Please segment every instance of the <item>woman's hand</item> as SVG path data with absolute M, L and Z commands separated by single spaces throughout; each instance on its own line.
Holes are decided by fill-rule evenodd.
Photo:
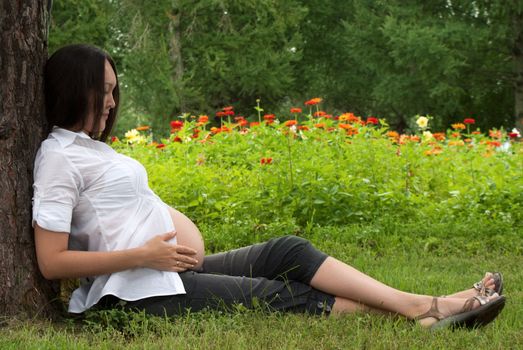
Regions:
M 182 272 L 193 268 L 198 264 L 198 260 L 195 258 L 197 251 L 189 247 L 170 243 L 168 241 L 176 236 L 176 231 L 166 233 L 156 236 L 151 239 L 141 248 L 143 253 L 143 259 L 141 265 L 148 268 L 159 270 L 167 271 Z

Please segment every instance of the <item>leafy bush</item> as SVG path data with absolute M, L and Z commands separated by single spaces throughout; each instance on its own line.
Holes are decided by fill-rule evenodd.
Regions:
M 523 149 L 516 138 L 510 139 L 503 130 L 492 130 L 488 136 L 478 131 L 470 132 L 470 125 L 457 124 L 444 133 L 429 133 L 426 124 L 418 135 L 399 135 L 388 131 L 386 121 L 370 117 L 366 121 L 349 113 L 334 117 L 317 110 L 314 117 L 310 114 L 296 112 L 295 118 L 281 123 L 270 115 L 260 122 L 249 122 L 241 117 L 232 122 L 229 118 L 235 113 L 217 113 L 223 117 L 221 127 L 208 128 L 207 118 L 185 117 L 172 123 L 171 138 L 153 142 L 151 130 L 136 132 L 121 141 L 113 140 L 113 148 L 138 160 L 147 168 L 151 188 L 167 203 L 179 209 L 209 231 L 220 230 L 216 235 L 222 243 L 225 235 L 229 245 L 244 244 L 285 233 L 309 234 L 314 227 L 357 225 L 371 225 L 384 228 L 392 222 L 417 225 L 485 222 L 487 227 L 521 227 L 523 197 L 522 160 Z M 214 245 L 211 233 L 210 246 Z

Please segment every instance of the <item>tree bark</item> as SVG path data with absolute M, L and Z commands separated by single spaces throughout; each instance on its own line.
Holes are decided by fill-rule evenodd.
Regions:
M 172 13 L 168 15 L 170 19 L 169 26 L 169 32 L 171 37 L 170 44 L 171 60 L 174 67 L 174 74 L 173 79 L 177 86 L 179 102 L 179 107 L 180 111 L 185 112 L 186 110 L 185 102 L 183 96 L 183 78 L 184 68 L 181 49 L 181 34 L 180 21 L 181 11 L 176 0 L 173 3 Z
M 0 318 L 7 319 L 12 316 L 25 317 L 32 317 L 36 315 L 50 315 L 55 310 L 51 302 L 56 295 L 55 286 L 44 280 L 38 270 L 35 254 L 33 231 L 31 224 L 31 206 L 34 156 L 44 135 L 45 128 L 43 86 L 43 70 L 47 55 L 48 17 L 51 0 L 36 1 L 30 0 L 1 0 L 0 5 L 0 192 L 0 279 Z
M 513 14 L 513 24 L 515 39 L 513 50 L 513 58 L 515 73 L 515 84 L 514 88 L 515 106 L 515 116 L 516 128 L 521 131 L 523 131 L 523 12 Z

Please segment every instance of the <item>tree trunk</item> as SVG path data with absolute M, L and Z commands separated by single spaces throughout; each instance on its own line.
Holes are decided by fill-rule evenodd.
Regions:
M 513 51 L 513 57 L 515 73 L 515 84 L 514 88 L 515 106 L 515 118 L 516 126 L 522 133 L 523 129 L 523 12 L 521 12 L 513 15 L 513 26 L 515 33 L 515 41 Z
M 170 21 L 169 24 L 169 32 L 171 37 L 170 44 L 171 60 L 174 67 L 174 74 L 173 78 L 177 87 L 179 102 L 179 110 L 182 112 L 186 112 L 185 102 L 183 96 L 183 77 L 184 69 L 181 50 L 181 35 L 180 20 L 181 12 L 177 1 L 173 1 L 173 7 L 172 14 L 169 14 Z
M 45 128 L 43 88 L 43 68 L 47 57 L 48 15 L 51 0 L 40 1 L 24 0 L 1 0 L 0 7 L 0 196 L 0 317 L 21 316 L 49 315 L 53 310 L 51 303 L 56 294 L 54 286 L 43 279 L 38 271 L 35 254 L 33 232 L 31 224 L 31 206 L 34 158 Z

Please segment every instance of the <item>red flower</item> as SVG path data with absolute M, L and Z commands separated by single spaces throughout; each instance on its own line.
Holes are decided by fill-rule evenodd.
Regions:
M 288 120 L 284 122 L 284 125 L 288 127 L 290 127 L 296 125 L 297 125 L 298 121 L 297 123 L 297 120 Z
M 267 157 L 265 158 L 261 158 L 260 161 L 261 165 L 267 165 L 272 163 L 273 158 Z
M 173 142 L 177 142 L 181 143 L 182 141 L 182 139 L 178 136 L 176 136 L 173 140 Z
M 111 139 L 111 143 L 118 142 L 119 141 L 118 137 L 114 136 L 112 136 Z
M 223 107 L 222 110 L 225 111 L 231 111 L 235 108 L 232 106 L 225 106 L 227 107 Z
M 519 135 L 519 134 L 515 132 L 512 132 L 508 133 L 508 136 L 512 139 L 516 139 Z
M 225 112 L 221 111 L 219 111 L 215 113 L 216 117 L 220 117 L 218 118 L 224 117 L 226 116 Z
M 302 109 L 300 108 L 294 107 L 290 109 L 290 113 L 302 113 Z
M 475 119 L 471 118 L 467 118 L 465 119 L 464 119 L 463 123 L 466 124 L 475 124 Z
M 326 115 L 326 112 L 322 111 L 318 111 L 314 113 L 313 116 L 316 117 L 322 117 Z
M 298 130 L 307 131 L 309 130 L 309 127 L 304 125 L 302 126 L 298 126 Z
M 304 103 L 306 105 L 310 106 L 319 104 L 322 100 L 321 98 L 313 98 L 309 100 Z
M 231 116 L 235 115 L 235 112 L 232 110 L 227 110 L 223 112 L 225 116 Z
M 366 124 L 367 123 L 368 124 L 378 125 L 379 121 L 377 118 L 373 117 L 369 117 L 368 116 Z
M 159 144 L 158 145 L 157 143 L 156 148 L 161 149 L 163 149 L 165 146 L 165 144 L 161 143 Z
M 263 119 L 266 121 L 274 121 L 275 117 L 275 115 L 273 114 L 267 114 L 263 116 Z
M 171 129 L 177 131 L 175 130 L 179 130 L 183 127 L 184 123 L 183 121 L 179 121 L 175 120 L 170 122 Z
M 488 141 L 486 142 L 488 146 L 497 147 L 501 147 L 501 142 L 497 141 Z
M 194 139 L 199 137 L 199 134 L 201 130 L 197 129 L 194 129 L 193 132 L 192 136 L 190 137 Z

